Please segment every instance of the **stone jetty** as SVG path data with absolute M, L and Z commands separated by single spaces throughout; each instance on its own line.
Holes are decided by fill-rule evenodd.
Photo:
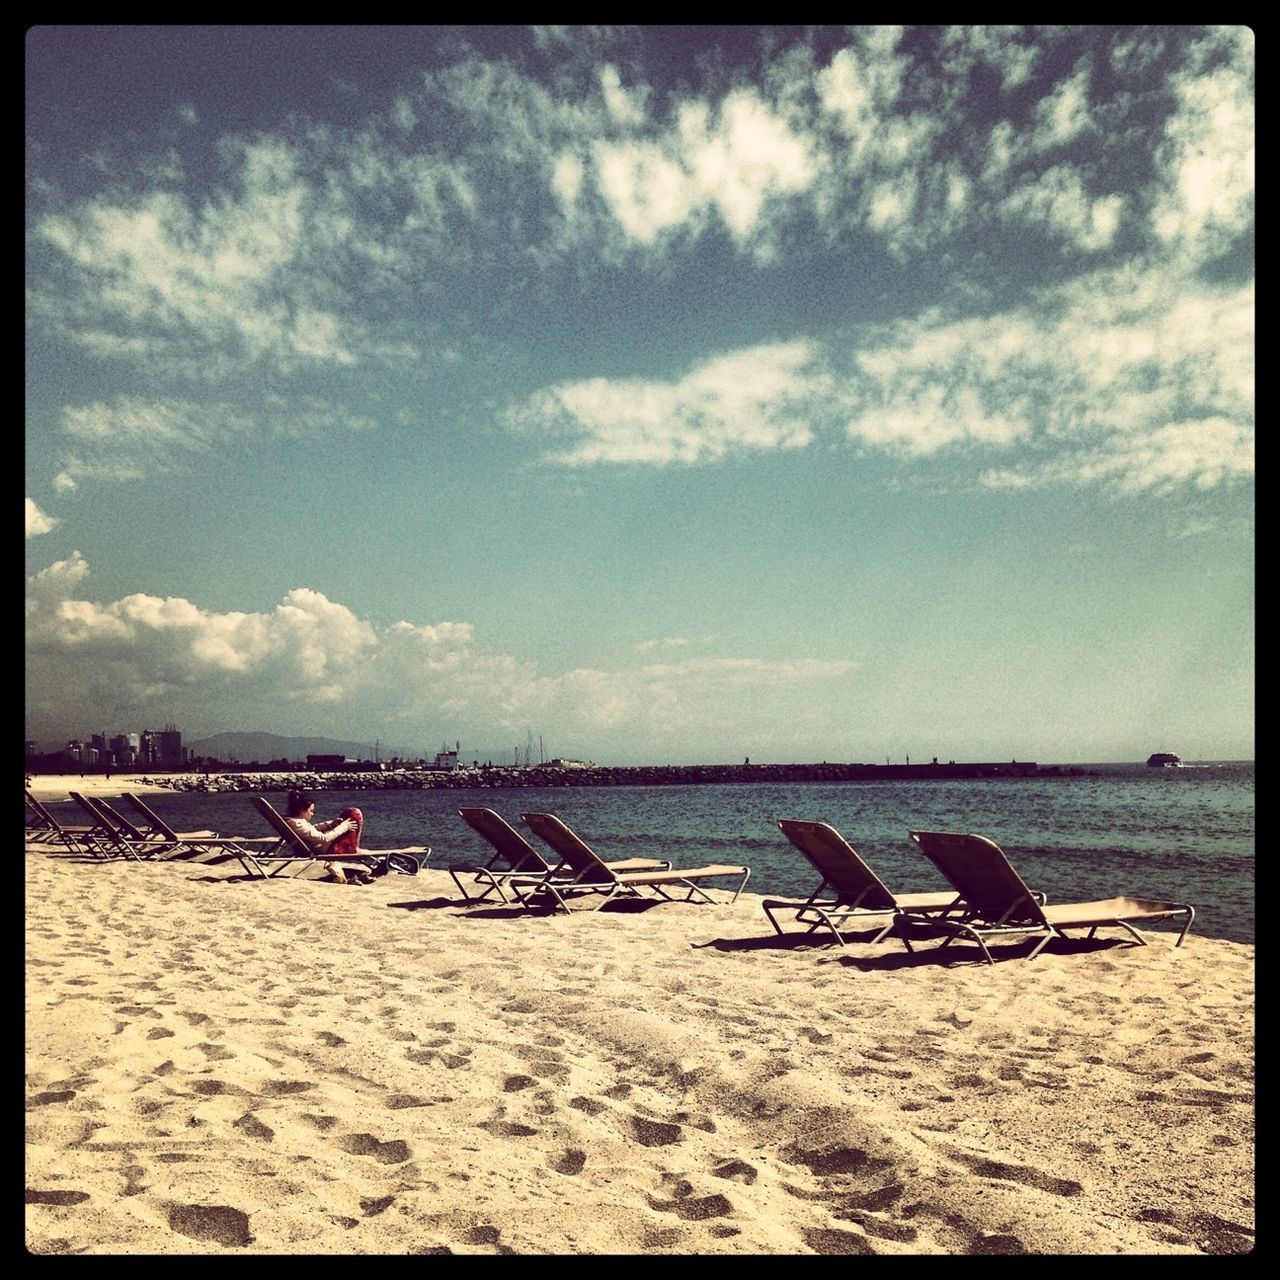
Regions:
M 652 786 L 752 783 L 878 782 L 898 780 L 1020 778 L 1060 772 L 1057 767 L 1041 770 L 1035 762 L 1012 761 L 1008 762 L 901 764 L 878 765 L 854 763 L 643 766 L 549 766 L 462 768 L 451 770 L 410 769 L 373 771 L 213 772 L 206 774 L 160 774 L 143 781 L 185 791 L 220 791 L 355 790 L 465 789 L 483 787 L 555 787 Z

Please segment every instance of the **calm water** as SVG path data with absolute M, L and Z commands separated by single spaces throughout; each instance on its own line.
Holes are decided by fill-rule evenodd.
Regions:
M 363 808 L 371 848 L 424 842 L 436 850 L 433 864 L 489 858 L 491 851 L 455 814 L 460 805 L 481 805 L 495 809 L 516 826 L 520 811 L 555 811 L 605 857 L 665 856 L 678 868 L 712 861 L 745 863 L 753 869 L 748 891 L 804 897 L 814 887 L 815 877 L 773 824 L 778 817 L 806 818 L 834 824 L 897 893 L 945 887 L 905 835 L 909 829 L 963 830 L 986 835 L 1001 845 L 1028 883 L 1047 892 L 1052 902 L 1087 900 L 1122 893 L 1164 897 L 1195 905 L 1195 933 L 1252 943 L 1254 935 L 1254 765 L 1213 764 L 1157 771 L 1140 765 L 1080 765 L 1087 775 L 1027 779 L 581 788 L 478 788 L 455 790 L 329 792 L 317 794 L 320 816 L 332 816 L 348 803 Z M 268 834 L 245 794 L 176 793 L 151 797 L 152 806 L 178 829 L 209 828 L 246 835 Z

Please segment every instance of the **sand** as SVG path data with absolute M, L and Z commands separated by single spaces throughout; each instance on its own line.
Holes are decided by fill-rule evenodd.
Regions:
M 671 904 L 554 916 L 461 903 L 443 870 L 347 888 L 319 881 L 246 881 L 236 865 L 100 863 L 29 847 L 26 856 L 26 1244 L 36 1254 L 576 1254 L 1198 1254 L 1245 1253 L 1253 1248 L 1253 947 L 1192 936 L 1176 951 L 1165 933 L 1143 949 L 1115 939 L 1052 945 L 1033 962 L 1005 958 L 995 966 L 905 953 L 897 942 L 848 947 L 774 938 L 754 896 L 730 905 Z
M 109 778 L 104 774 L 39 774 L 34 776 L 26 788 L 39 802 L 66 801 L 71 790 L 92 797 L 105 797 L 113 801 L 124 792 L 140 795 L 155 794 L 173 794 L 173 788 L 148 780 L 154 775 L 113 773 Z

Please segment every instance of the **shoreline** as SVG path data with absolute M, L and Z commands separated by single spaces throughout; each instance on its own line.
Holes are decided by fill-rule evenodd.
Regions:
M 1253 1248 L 1253 946 L 1191 936 L 1177 951 L 1160 935 L 1143 949 L 1110 939 L 1054 944 L 1033 961 L 1002 957 L 994 967 L 905 952 L 899 943 L 837 945 L 773 936 L 755 894 L 715 907 L 676 903 L 550 917 L 487 904 L 464 907 L 445 871 L 388 877 L 362 889 L 306 880 L 248 882 L 221 865 L 98 863 L 27 849 L 27 1248 L 35 1253 L 396 1254 L 1229 1254 Z

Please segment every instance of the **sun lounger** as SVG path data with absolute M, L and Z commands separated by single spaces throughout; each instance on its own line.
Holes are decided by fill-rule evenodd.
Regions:
M 139 832 L 141 837 L 180 843 L 189 841 L 196 842 L 203 838 L 219 839 L 217 831 L 207 830 L 184 832 L 177 832 L 137 796 L 131 793 L 122 793 L 121 799 L 134 810 L 133 824 Z
M 44 806 L 36 800 L 28 788 L 25 792 L 25 839 L 39 842 L 56 839 L 56 828 Z
M 954 910 L 963 901 L 955 891 L 895 895 L 835 828 L 822 822 L 789 819 L 776 822 L 781 831 L 821 877 L 819 884 L 805 901 L 763 900 L 762 908 L 778 935 L 785 933 L 777 918 L 777 912 L 793 913 L 793 921 L 807 925 L 807 933 L 826 927 L 843 946 L 846 940 L 840 929 L 866 924 L 871 928 L 883 920 L 883 925 L 871 941 L 877 944 L 893 931 L 900 915 L 907 910 L 922 913 L 943 913 Z
M 473 896 L 476 902 L 495 894 L 503 901 L 509 901 L 502 886 L 516 880 L 527 886 L 540 879 L 562 873 L 563 859 L 553 864 L 519 832 L 491 808 L 468 807 L 457 810 L 460 817 L 495 850 L 493 856 L 484 864 L 451 864 L 448 870 L 465 898 L 474 899 L 460 876 L 468 876 L 472 886 L 485 885 L 483 891 Z M 670 861 L 657 859 L 631 859 L 607 864 L 615 871 L 665 870 L 670 868 Z M 519 900 L 524 895 L 512 888 Z
M 88 814 L 96 819 L 95 836 L 111 857 L 131 857 L 137 860 L 156 861 L 195 856 L 209 848 L 208 844 L 195 844 L 195 837 L 211 837 L 213 833 L 192 833 L 191 840 L 173 832 L 161 833 L 142 828 L 122 813 L 104 797 L 86 796 L 73 791 L 70 796 Z M 259 841 L 259 845 L 274 847 L 278 841 Z M 233 857 L 238 850 L 227 848 L 228 855 Z
M 109 858 L 131 857 L 138 861 L 152 856 L 152 849 L 140 841 L 134 841 L 118 822 L 117 817 L 96 797 L 90 797 L 72 790 L 70 797 L 92 821 L 88 837 L 94 841 L 98 856 Z
M 256 837 L 224 836 L 212 830 L 177 832 L 137 796 L 130 793 L 123 793 L 122 798 L 139 814 L 139 821 L 128 824 L 136 839 L 158 845 L 163 851 L 160 856 L 171 857 L 193 857 L 212 864 L 234 859 L 243 862 L 242 855 L 253 855 L 264 861 L 270 854 L 279 850 L 282 841 L 277 837 L 260 838 Z M 107 809 L 123 822 L 129 821 L 108 805 Z
M 280 839 L 281 855 L 305 865 L 320 862 L 347 862 L 375 866 L 380 859 L 385 862 L 387 869 L 410 875 L 417 875 L 421 863 L 431 857 L 432 849 L 427 846 L 410 846 L 398 849 L 379 850 L 363 849 L 357 854 L 338 854 L 323 850 L 317 852 L 310 847 L 264 797 L 251 797 L 252 804 Z
M 1184 904 L 1125 895 L 1091 902 L 1043 905 L 1037 901 L 997 844 L 982 836 L 961 833 L 912 831 L 909 836 L 965 900 L 966 911 L 962 918 L 931 919 L 924 921 L 948 934 L 944 947 L 962 936 L 976 941 L 989 964 L 994 962 L 986 943 L 989 939 L 1030 938 L 1037 940 L 1026 958 L 1032 959 L 1054 938 L 1067 938 L 1067 929 L 1088 929 L 1090 939 L 1100 927 L 1122 927 L 1140 946 L 1147 943 L 1133 922 L 1182 918 L 1183 926 L 1174 945 L 1180 947 L 1194 919 L 1194 907 Z
M 517 879 L 510 882 L 513 890 L 521 894 L 525 905 L 534 905 L 549 897 L 568 913 L 568 898 L 588 894 L 599 899 L 595 904 L 597 908 L 616 896 L 642 896 L 638 890 L 651 889 L 660 897 L 670 900 L 716 902 L 696 881 L 741 877 L 730 901 L 736 901 L 750 875 L 749 867 L 733 865 L 711 865 L 686 870 L 674 869 L 628 872 L 618 872 L 602 859 L 575 833 L 555 815 L 544 813 L 522 813 L 521 820 L 562 858 L 564 874 L 537 879 Z M 676 898 L 667 890 L 684 889 L 684 898 Z
M 93 824 L 87 825 L 68 825 L 61 823 L 54 813 L 32 795 L 29 789 L 26 793 L 26 804 L 29 815 L 27 838 L 33 842 L 60 844 L 71 852 L 78 852 L 101 858 L 118 856 L 94 833 L 101 827 L 101 820 L 95 815 Z

